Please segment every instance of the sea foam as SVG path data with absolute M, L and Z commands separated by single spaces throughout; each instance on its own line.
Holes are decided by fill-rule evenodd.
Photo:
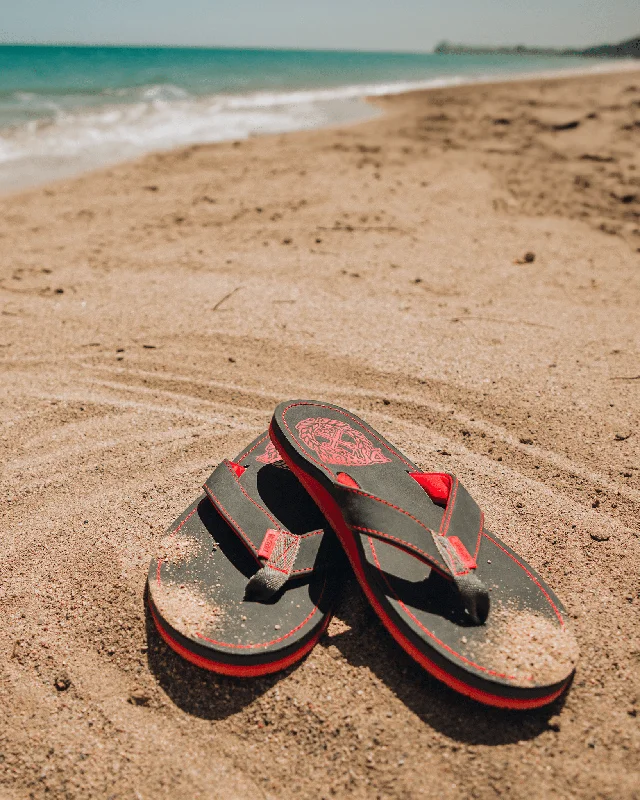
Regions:
M 54 95 L 20 91 L 2 99 L 5 114 L 21 121 L 3 125 L 0 107 L 0 188 L 11 188 L 38 183 L 139 156 L 148 152 L 197 143 L 210 143 L 265 134 L 287 132 L 366 119 L 378 113 L 364 98 L 496 79 L 492 74 L 451 74 L 421 80 L 352 84 L 330 88 L 300 89 L 289 91 L 259 91 L 242 94 L 217 94 L 199 96 L 171 83 L 108 89 L 99 92 Z M 610 63 L 593 65 L 595 71 L 621 67 Z M 586 71 L 583 67 L 578 70 L 563 69 L 563 74 Z M 501 80 L 523 76 L 500 76 Z

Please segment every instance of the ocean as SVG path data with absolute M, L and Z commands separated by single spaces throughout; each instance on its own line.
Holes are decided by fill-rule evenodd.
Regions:
M 587 58 L 383 53 L 285 50 L 0 45 L 0 190 L 36 184 L 154 151 L 191 143 L 212 142 L 354 121 L 374 115 L 376 111 L 362 99 L 367 96 L 546 72 L 611 68 L 612 62 Z

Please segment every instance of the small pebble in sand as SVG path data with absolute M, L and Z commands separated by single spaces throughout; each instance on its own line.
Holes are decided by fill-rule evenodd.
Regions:
M 535 260 L 535 253 L 529 251 L 527 252 L 526 252 L 523 259 L 525 263 L 533 263 Z
M 553 715 L 548 721 L 548 728 L 555 732 L 559 732 L 561 729 L 561 721 L 559 715 Z
M 132 705 L 143 706 L 147 706 L 152 698 L 142 690 L 135 690 L 130 693 L 128 700 Z
M 610 539 L 610 534 L 598 531 L 589 533 L 592 540 L 600 542 L 607 541 Z
M 531 438 L 527 437 L 522 437 L 519 439 L 520 443 L 527 445 L 531 445 L 533 444 L 533 440 Z
M 57 691 L 61 692 L 65 691 L 70 688 L 71 684 L 71 680 L 66 673 L 62 673 L 55 678 L 54 685 Z
M 631 437 L 631 433 L 616 433 L 614 436 L 615 441 L 624 441 Z

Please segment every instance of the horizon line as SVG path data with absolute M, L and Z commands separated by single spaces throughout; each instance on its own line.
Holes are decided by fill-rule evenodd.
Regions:
M 454 43 L 442 38 L 431 49 L 417 50 L 352 48 L 332 47 L 302 47 L 270 45 L 170 44 L 164 43 L 137 43 L 50 41 L 0 41 L 0 47 L 48 47 L 134 49 L 178 49 L 201 50 L 240 50 L 302 52 L 330 52 L 401 55 L 439 55 L 433 51 L 440 44 L 444 42 L 458 46 L 483 49 L 514 49 L 521 46 L 527 49 L 546 49 L 560 52 L 566 50 L 585 49 L 602 43 L 583 45 L 525 45 L 521 43 L 513 44 L 486 44 Z M 461 55 L 454 52 L 447 55 Z

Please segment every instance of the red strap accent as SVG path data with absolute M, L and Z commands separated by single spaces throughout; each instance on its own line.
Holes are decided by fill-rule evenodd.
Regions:
M 245 472 L 246 468 L 235 462 L 229 461 L 228 464 L 237 477 L 239 477 Z
M 469 569 L 477 569 L 477 564 L 475 559 L 468 551 L 461 540 L 455 536 L 448 536 L 447 540 L 455 550 L 463 564 Z
M 349 474 L 342 472 L 337 473 L 337 478 L 338 482 L 344 485 L 349 486 L 353 488 L 360 488 L 358 484 Z
M 448 501 L 452 488 L 452 480 L 450 475 L 443 473 L 430 473 L 410 472 L 409 474 L 426 492 L 434 503 L 445 505 Z
M 267 560 L 270 558 L 277 541 L 280 532 L 274 529 L 268 529 L 263 540 L 259 550 L 258 551 L 258 556 Z

